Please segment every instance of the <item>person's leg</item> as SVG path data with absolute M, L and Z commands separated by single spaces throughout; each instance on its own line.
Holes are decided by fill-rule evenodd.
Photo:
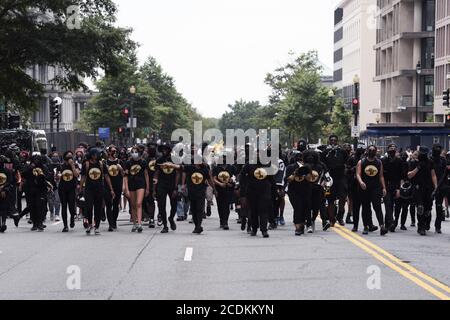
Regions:
M 361 202 L 361 198 L 356 188 L 353 188 L 352 193 L 351 191 L 352 204 L 354 228 L 352 229 L 355 231 L 357 231 L 359 227 L 360 215 L 361 207 L 362 203 Z
M 169 194 L 171 210 L 170 213 L 170 219 L 173 220 L 176 214 L 177 208 L 177 199 L 175 194 L 175 190 L 170 190 L 168 194 Z
M 394 196 L 395 190 L 387 190 L 387 193 L 385 198 L 384 196 L 385 216 L 386 226 L 390 228 L 392 232 L 395 231 L 394 218 L 393 220 L 394 206 Z
M 113 201 L 112 196 L 109 191 L 108 193 L 106 188 L 105 190 L 104 199 L 106 215 L 109 226 L 111 229 L 114 225 L 113 212 Z
M 83 211 L 84 216 L 87 220 L 89 225 L 89 227 L 93 227 L 94 204 L 94 199 L 95 195 L 93 190 L 85 188 L 85 194 L 84 194 L 86 205 L 84 210 Z
M 441 231 L 441 227 L 442 221 L 445 221 L 445 211 L 443 207 L 444 197 L 444 193 L 442 192 L 438 192 L 436 196 L 436 213 L 435 226 L 436 232 L 440 233 Z M 430 215 L 430 219 L 431 221 L 431 217 Z
M 253 234 L 257 232 L 258 230 L 259 225 L 258 206 L 258 199 L 253 196 L 249 196 L 248 198 L 247 196 L 247 203 L 250 210 L 250 221 L 252 229 Z
M 411 221 L 411 225 L 413 228 L 416 224 L 416 211 L 417 205 L 415 201 L 411 201 L 410 204 L 410 211 Z
M 269 215 L 273 211 L 271 207 L 272 203 L 272 199 L 270 198 L 263 199 L 258 203 L 258 214 L 259 226 L 260 230 L 263 234 L 267 232 Z
M 365 232 L 371 225 L 371 221 L 370 217 L 372 213 L 371 208 L 370 197 L 367 190 L 366 191 L 362 191 L 360 192 L 362 207 L 362 218 Z
M 75 190 L 70 190 L 67 195 L 68 209 L 69 207 L 70 217 L 70 227 L 73 228 L 74 228 L 75 224 L 76 210 L 76 194 Z
M 167 216 L 166 205 L 166 201 L 168 194 L 167 190 L 161 187 L 157 187 L 157 195 L 158 211 L 164 227 L 165 229 L 167 226 Z
M 99 189 L 98 191 L 100 194 L 96 196 L 96 197 L 94 200 L 94 211 L 95 229 L 99 230 L 98 229 L 100 228 L 101 218 L 102 220 L 103 204 L 103 189 Z
M 137 223 L 138 225 L 142 225 L 143 209 L 143 202 L 145 194 L 145 189 L 140 189 L 136 191 L 136 213 Z
M 384 227 L 385 225 L 381 204 L 382 194 L 381 190 L 377 189 L 378 190 L 373 190 L 370 192 L 371 200 L 372 205 L 375 212 L 378 223 L 380 227 Z
M 68 194 L 71 192 L 69 191 L 59 189 L 58 192 L 61 202 L 61 212 L 64 228 L 68 228 L 67 212 L 68 202 Z

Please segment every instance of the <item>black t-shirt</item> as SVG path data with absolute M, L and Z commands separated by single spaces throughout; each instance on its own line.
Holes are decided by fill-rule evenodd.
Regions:
M 16 172 L 20 172 L 21 170 L 21 162 L 14 158 L 12 159 L 10 159 L 10 161 L 4 164 L 5 168 L 11 171 L 13 176 L 13 184 L 16 184 L 17 180 L 16 179 Z
M 111 183 L 114 189 L 121 189 L 123 184 L 123 177 L 120 168 L 122 166 L 119 159 L 113 160 L 109 160 L 109 158 L 106 162 L 107 169 L 108 175 L 111 181 Z M 106 184 L 105 185 L 107 188 Z
M 188 194 L 189 198 L 196 199 L 205 197 L 206 193 L 207 183 L 210 173 L 209 167 L 205 164 L 197 166 L 198 165 L 184 165 L 183 170 L 186 175 L 186 182 L 188 190 Z
M 349 157 L 347 152 L 339 147 L 334 148 L 328 147 L 322 154 L 322 161 L 327 167 L 331 176 L 336 180 L 341 179 L 345 177 L 345 167 Z
M 11 189 L 13 184 L 13 176 L 12 171 L 3 167 L 4 168 L 0 168 L 0 191 L 3 192 L 7 193 L 10 192 Z M 4 201 L 1 199 L 0 197 L 0 201 Z
M 144 159 L 138 160 L 132 160 L 134 159 L 127 161 L 126 166 L 126 173 L 128 178 L 128 182 L 129 186 L 137 186 L 142 187 L 142 186 L 146 187 L 145 175 L 145 171 L 147 167 L 147 163 Z
M 311 170 L 311 174 L 307 176 L 307 180 L 312 183 L 315 184 L 319 184 L 322 182 L 324 174 L 326 173 L 326 169 L 324 165 L 323 164 L 319 162 L 320 163 L 310 164 L 306 164 L 310 166 Z
M 433 184 L 432 180 L 431 171 L 434 170 L 434 164 L 431 160 L 427 159 L 429 160 L 423 161 L 414 160 L 409 162 L 409 171 L 414 171 L 417 167 L 421 167 L 419 171 L 416 175 L 411 181 L 414 185 L 417 185 L 423 188 L 428 188 L 432 189 L 433 188 Z
M 431 159 L 434 164 L 435 173 L 437 177 L 438 182 L 444 174 L 445 174 L 447 162 L 445 158 L 441 157 L 439 157 L 436 159 L 435 159 L 432 157 Z
M 75 191 L 77 183 L 77 179 L 76 179 L 73 171 L 71 166 L 67 163 L 63 163 L 58 169 L 58 170 L 61 175 L 59 186 L 59 189 L 66 191 L 67 190 L 71 190 Z
M 93 163 L 89 161 L 85 161 L 83 164 L 82 168 L 81 173 L 82 176 L 86 176 L 86 188 L 98 188 L 103 187 L 104 179 L 104 175 L 107 171 L 106 163 L 102 161 Z
M 383 172 L 386 185 L 387 189 L 393 190 L 400 188 L 401 180 L 405 179 L 404 172 L 404 162 L 401 158 L 397 157 L 393 158 L 389 157 L 382 158 L 383 168 Z
M 268 169 L 270 165 L 251 164 L 247 164 L 243 166 L 241 173 L 241 181 L 243 180 L 246 190 L 245 194 L 249 196 L 257 196 L 261 197 L 270 198 L 275 187 L 275 181 L 273 176 L 268 174 Z M 242 189 L 242 183 L 241 186 Z
M 296 171 L 302 167 L 297 163 L 293 163 L 287 167 L 286 172 L 286 178 L 287 180 L 290 176 L 294 176 L 294 179 L 288 183 L 288 190 L 289 194 L 295 194 L 302 193 L 311 188 L 311 175 L 312 171 L 310 165 L 303 165 L 306 169 L 305 171 L 307 174 L 303 176 L 296 174 Z
M 42 194 L 47 194 L 47 188 L 49 185 L 48 180 L 49 182 L 49 172 L 46 166 L 42 164 L 38 166 L 29 166 L 24 172 L 24 177 L 28 186 L 30 192 L 34 192 Z
M 212 175 L 219 181 L 226 184 L 231 183 L 231 181 L 232 177 L 236 174 L 234 166 L 226 164 L 222 164 L 224 165 L 216 165 L 212 171 Z M 234 183 L 231 187 L 227 187 L 223 188 L 217 185 L 217 191 L 220 192 L 232 192 L 234 189 Z
M 380 176 L 381 172 L 381 168 L 382 162 L 378 159 L 370 160 L 367 158 L 363 158 L 361 161 L 361 177 L 363 181 L 366 185 L 367 186 L 367 190 L 377 188 L 381 188 Z
M 173 163 L 171 159 L 170 155 L 166 157 L 163 156 L 157 159 L 156 162 L 156 170 L 158 173 L 158 185 L 162 187 L 165 187 L 171 189 L 175 189 L 178 187 L 175 185 L 177 172 L 175 169 L 169 168 L 163 168 L 162 169 L 161 164 L 168 163 Z

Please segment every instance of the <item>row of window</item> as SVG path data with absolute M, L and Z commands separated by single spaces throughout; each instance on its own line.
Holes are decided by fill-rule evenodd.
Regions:
M 450 80 L 446 78 L 449 73 L 450 75 L 450 64 L 446 64 L 448 65 L 437 66 L 436 69 L 435 73 L 436 87 L 436 93 L 439 97 L 441 95 L 443 91 L 450 87 Z
M 447 25 L 437 29 L 436 34 L 436 57 L 439 58 L 447 56 L 450 56 L 450 24 Z
M 437 20 L 441 20 L 447 17 L 450 17 L 450 0 L 436 0 L 436 12 L 437 14 L 436 18 Z

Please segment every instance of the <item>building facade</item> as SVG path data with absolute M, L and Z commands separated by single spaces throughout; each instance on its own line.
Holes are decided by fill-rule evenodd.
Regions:
M 376 75 L 375 80 L 380 83 L 380 123 L 421 123 L 434 121 L 434 83 L 435 39 L 435 0 L 376 0 L 380 10 L 378 17 L 378 27 L 375 47 L 376 53 Z
M 450 0 L 436 0 L 436 44 L 435 67 L 435 108 L 436 120 L 442 120 L 441 117 L 450 112 L 443 107 L 442 92 L 450 87 Z
M 33 115 L 31 122 L 33 128 L 47 131 L 50 131 L 50 98 L 60 97 L 63 101 L 62 105 L 60 108 L 60 131 L 70 131 L 74 130 L 74 125 L 80 118 L 80 113 L 87 105 L 88 100 L 92 97 L 92 93 L 74 92 L 69 92 L 52 83 L 53 79 L 58 76 L 61 76 L 63 71 L 62 68 L 42 65 L 37 65 L 27 69 L 27 75 L 45 85 L 45 91 L 39 103 L 39 108 Z M 56 131 L 56 121 L 54 121 L 54 128 Z
M 368 124 L 378 122 L 378 114 L 373 111 L 379 109 L 379 92 L 380 84 L 373 81 L 375 74 L 375 65 L 376 57 L 373 47 L 376 42 L 376 22 L 374 12 L 376 12 L 376 0 L 342 0 L 335 9 L 334 26 L 334 85 L 338 91 L 338 95 L 342 97 L 346 106 L 351 109 L 352 98 L 355 98 L 355 86 L 354 81 L 356 75 L 359 82 L 359 95 L 360 105 L 359 126 L 361 131 L 365 131 Z

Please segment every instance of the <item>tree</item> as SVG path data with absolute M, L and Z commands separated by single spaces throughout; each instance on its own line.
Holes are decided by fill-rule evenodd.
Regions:
M 352 114 L 350 110 L 346 109 L 344 103 L 342 99 L 338 99 L 335 104 L 333 110 L 331 117 L 331 121 L 325 128 L 323 136 L 322 137 L 326 142 L 331 134 L 336 134 L 339 138 L 340 142 L 345 143 L 352 143 L 351 132 L 351 128 Z
M 251 128 L 255 129 L 259 129 L 258 120 L 258 116 L 260 111 L 262 107 L 258 101 L 252 101 L 248 102 L 241 99 L 233 104 L 228 106 L 231 111 L 226 112 L 222 117 L 219 122 L 219 127 L 222 132 L 225 133 L 227 129 L 242 129 L 245 131 Z
M 88 89 L 83 82 L 84 77 L 96 78 L 102 69 L 106 75 L 118 75 L 122 66 L 122 57 L 134 49 L 137 45 L 128 38 L 132 30 L 115 27 L 117 8 L 112 0 L 1 0 L 0 5 L 0 71 L 0 97 L 7 101 L 8 105 L 17 109 L 28 110 L 33 110 L 44 90 L 43 85 L 26 74 L 27 67 L 38 65 L 58 66 L 64 71 L 52 80 L 54 84 L 68 90 Z M 68 27 L 68 8 L 73 5 L 78 6 L 81 24 L 79 29 Z
M 272 87 L 272 94 L 269 99 L 271 106 L 279 110 L 279 116 L 283 127 L 288 131 L 290 136 L 307 138 L 308 141 L 312 142 L 320 137 L 322 129 L 325 125 L 327 118 L 326 114 L 328 102 L 327 89 L 321 84 L 320 73 L 322 68 L 319 63 L 317 51 L 311 51 L 302 54 L 291 62 L 282 67 L 275 70 L 275 72 L 266 76 L 265 82 Z

